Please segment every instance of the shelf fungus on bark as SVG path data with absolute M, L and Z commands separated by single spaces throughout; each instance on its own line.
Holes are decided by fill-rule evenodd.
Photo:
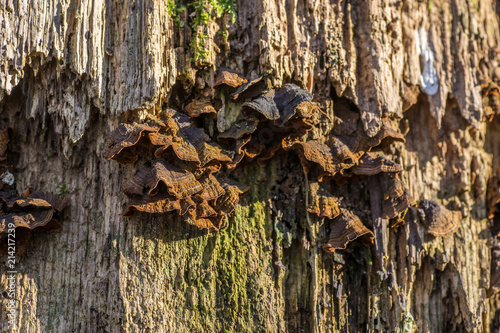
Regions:
M 434 201 L 428 200 L 422 200 L 419 205 L 418 212 L 425 227 L 427 232 L 437 237 L 443 237 L 452 234 L 458 230 L 462 217 L 462 213 L 459 211 L 450 211 L 442 205 Z
M 243 191 L 242 187 L 232 184 L 227 178 L 227 174 L 248 161 L 255 160 L 261 167 L 282 150 L 295 150 L 298 154 L 305 173 L 313 171 L 320 182 L 325 176 L 334 176 L 341 171 L 351 168 L 350 173 L 355 175 L 372 176 L 381 173 L 399 173 L 402 167 L 384 157 L 378 157 L 365 154 L 386 140 L 404 142 L 404 136 L 392 128 L 387 119 L 380 123 L 380 130 L 372 138 L 366 134 L 359 113 L 343 110 L 348 119 L 336 122 L 341 128 L 332 132 L 333 121 L 313 99 L 311 93 L 294 84 L 286 84 L 281 87 L 273 87 L 269 78 L 261 77 L 248 81 L 230 70 L 218 69 L 213 88 L 222 89 L 217 93 L 222 107 L 215 107 L 217 100 L 205 91 L 189 102 L 182 98 L 174 103 L 185 106 L 182 113 L 168 108 L 142 124 L 123 124 L 111 134 L 109 149 L 102 155 L 108 159 L 114 159 L 123 164 L 133 164 L 141 152 L 145 152 L 147 166 L 138 171 L 132 179 L 125 184 L 124 191 L 131 200 L 123 215 L 130 216 L 135 212 L 158 213 L 175 212 L 186 217 L 189 222 L 201 228 L 220 229 L 224 217 L 234 210 Z M 336 220 L 344 231 L 346 239 L 354 239 L 350 232 L 374 235 L 361 224 L 356 224 L 352 214 L 346 211 L 343 218 L 338 217 L 340 212 L 335 197 L 320 188 L 316 182 L 312 185 L 317 187 L 313 192 L 308 211 L 322 217 Z M 227 119 L 217 119 L 216 129 L 212 119 L 206 118 L 205 126 L 210 136 L 192 120 L 206 113 L 224 117 L 230 115 Z M 235 120 L 234 110 L 242 110 Z M 219 120 L 224 120 L 224 126 L 219 126 Z M 229 102 L 226 95 L 232 92 Z M 400 209 L 396 204 L 398 214 Z
M 312 166 L 316 165 L 320 167 L 320 173 L 317 180 L 321 181 L 326 176 L 332 177 L 340 171 L 346 169 L 356 166 L 360 158 L 374 147 L 380 145 L 383 140 L 387 140 L 405 142 L 404 136 L 384 123 L 378 134 L 371 138 L 361 129 L 348 136 L 339 136 L 330 135 L 324 143 L 318 140 L 300 141 L 299 138 L 291 136 L 287 137 L 283 140 L 283 146 L 285 150 L 297 150 L 305 172 L 308 173 Z M 375 164 L 380 163 L 380 168 L 387 170 L 391 169 L 400 170 L 396 164 L 380 159 Z M 359 169 L 362 173 L 363 166 Z
M 276 125 L 282 127 L 295 115 L 297 111 L 302 112 L 302 118 L 307 118 L 311 116 L 311 111 L 314 109 L 306 107 L 305 105 L 301 108 L 297 109 L 302 103 L 310 101 L 314 98 L 307 90 L 301 88 L 294 84 L 285 84 L 276 94 L 274 100 L 277 107 L 280 111 L 280 117 L 275 122 Z M 311 104 L 307 106 L 313 106 Z
M 210 99 L 208 98 L 201 98 L 203 99 L 198 99 L 193 101 L 187 105 L 186 106 L 184 110 L 185 113 L 190 117 L 198 117 L 202 114 L 211 114 L 216 115 L 217 112 L 212 104 Z
M 336 217 L 340 214 L 340 210 L 338 206 L 336 198 L 327 191 L 320 187 L 320 183 L 314 182 L 309 185 L 310 194 L 311 198 L 311 202 L 307 208 L 308 212 L 318 215 L 320 217 L 325 217 L 330 219 L 334 219 Z
M 233 94 L 230 95 L 233 100 L 243 100 L 249 98 L 253 98 L 258 96 L 269 89 L 269 84 L 268 80 L 263 77 L 259 77 L 251 81 L 249 81 L 239 86 Z
M 122 123 L 112 132 L 107 144 L 108 148 L 103 154 L 103 157 L 107 159 L 115 159 L 118 163 L 128 165 L 136 162 L 140 153 L 147 148 L 147 141 L 146 143 L 147 134 L 157 132 L 166 125 L 159 122 L 157 124 L 153 125 L 133 123 L 133 124 Z
M 253 99 L 242 104 L 242 115 L 228 130 L 218 136 L 219 141 L 237 140 L 234 144 L 235 157 L 230 165 L 230 170 L 234 169 L 246 156 L 248 160 L 258 158 L 259 165 L 265 165 L 266 161 L 273 156 L 283 148 L 281 142 L 285 137 L 290 136 L 297 138 L 301 137 L 313 127 L 316 120 L 313 119 L 320 109 L 318 104 L 311 101 L 313 96 L 307 91 L 293 84 L 288 84 L 276 91 L 272 89 L 262 90 L 260 95 L 256 96 L 252 95 Z M 262 88 L 262 77 L 240 87 L 235 94 L 257 84 Z
M 373 243 L 374 235 L 372 231 L 367 228 L 355 214 L 345 209 L 341 209 L 340 215 L 334 219 L 330 226 L 331 230 L 328 241 L 322 248 L 327 252 L 333 252 L 340 249 L 345 249 L 348 243 L 359 238 L 359 240 L 366 244 L 370 244 Z
M 384 219 L 398 218 L 402 214 L 410 207 L 416 206 L 415 200 L 410 196 L 399 177 L 398 174 L 393 174 L 389 173 L 383 175 L 382 182 L 383 198 L 382 205 L 382 212 L 381 217 Z
M 182 170 L 174 166 L 169 164 L 162 160 L 159 160 L 154 162 L 152 167 L 141 169 L 130 181 L 125 184 L 124 189 L 125 193 L 129 195 L 137 194 L 141 196 L 144 192 L 152 197 L 158 193 L 160 186 L 160 182 L 165 185 L 169 194 L 178 199 L 183 199 L 201 191 L 203 186 L 198 182 L 193 174 L 186 170 Z
M 491 297 L 500 291 L 500 242 L 497 236 L 493 238 L 493 245 L 491 249 L 491 253 L 490 276 L 490 286 L 486 293 L 486 297 Z
M 161 111 L 158 117 L 151 116 L 146 125 L 134 123 L 133 125 L 121 124 L 119 130 L 113 132 L 109 150 L 104 153 L 104 157 L 122 162 L 123 148 L 137 147 L 149 154 L 150 165 L 139 170 L 124 186 L 124 192 L 130 199 L 123 216 L 132 216 L 135 212 L 156 213 L 165 213 L 175 211 L 199 227 L 218 230 L 222 225 L 223 218 L 235 209 L 239 199 L 240 190 L 236 191 L 237 187 L 220 183 L 215 175 L 219 174 L 223 164 L 228 164 L 233 161 L 229 152 L 217 144 L 200 128 L 196 127 L 189 116 L 171 109 Z M 134 151 L 134 158 L 125 158 L 126 162 L 137 160 L 139 149 Z
M 4 191 L 0 193 L 1 216 L 0 217 L 0 256 L 4 255 L 8 253 L 8 235 L 12 229 L 15 229 L 16 241 L 16 255 L 19 259 L 25 253 L 27 244 L 33 232 L 43 232 L 56 231 L 62 228 L 57 219 L 57 214 L 61 212 L 69 203 L 68 198 L 40 191 L 37 191 L 25 198 L 13 197 L 8 197 Z
M 305 173 L 309 173 L 314 164 L 320 168 L 320 173 L 317 180 L 321 181 L 326 176 L 333 176 L 342 169 L 348 168 L 354 165 L 356 161 L 356 157 L 343 142 L 334 137 L 333 137 L 329 145 L 316 140 L 313 140 L 305 142 L 286 138 L 283 142 L 283 147 L 287 150 L 292 149 L 298 151 L 300 160 Z
M 361 175 L 368 176 L 375 175 L 381 173 L 394 173 L 402 171 L 402 167 L 397 163 L 392 161 L 387 158 L 382 156 L 376 157 L 368 153 L 361 157 L 358 164 L 354 166 L 349 169 L 354 175 Z
M 240 86 L 248 81 L 247 79 L 242 77 L 236 73 L 228 69 L 226 69 L 220 68 L 217 72 L 215 80 L 214 87 L 218 87 L 224 85 L 229 86 L 235 88 Z
M 279 119 L 280 113 L 274 100 L 275 96 L 275 90 L 269 90 L 251 101 L 247 102 L 242 105 L 242 109 L 243 115 L 246 115 L 246 109 L 250 109 L 259 115 L 265 120 L 272 120 Z
M 208 174 L 198 181 L 194 175 L 188 171 L 179 169 L 161 160 L 157 160 L 152 167 L 140 170 L 125 186 L 124 191 L 131 199 L 123 215 L 132 216 L 135 212 L 158 213 L 164 213 L 175 211 L 190 218 L 193 224 L 199 227 L 217 230 L 221 227 L 223 218 L 233 211 L 239 201 L 239 195 L 244 192 L 239 186 L 219 181 L 213 174 Z

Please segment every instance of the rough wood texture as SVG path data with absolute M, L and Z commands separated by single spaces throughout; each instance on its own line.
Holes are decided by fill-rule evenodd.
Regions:
M 482 122 L 481 83 L 500 81 L 500 3 L 486 0 L 413 1 L 238 0 L 234 24 L 228 14 L 196 28 L 208 36 L 203 46 L 209 52 L 205 58 L 190 63 L 190 20 L 182 27 L 169 17 L 166 1 L 0 1 L 0 89 L 1 127 L 11 126 L 15 133 L 8 151 L 15 163 L 16 189 L 21 193 L 27 186 L 51 192 L 67 192 L 72 203 L 62 219 L 63 231 L 33 237 L 24 259 L 17 266 L 17 298 L 19 302 L 19 332 L 253 332 L 416 331 L 420 332 L 495 331 L 499 329 L 500 296 L 488 298 L 491 236 L 486 197 L 489 180 L 500 170 L 500 119 Z M 227 229 L 211 235 L 170 216 L 138 216 L 127 219 L 119 215 L 127 204 L 122 189 L 125 180 L 131 178 L 135 170 L 101 158 L 106 139 L 121 119 L 160 107 L 162 102 L 176 103 L 177 86 L 201 90 L 205 81 L 221 66 L 229 67 L 251 79 L 269 73 L 276 87 L 292 82 L 308 89 L 330 114 L 345 104 L 359 112 L 367 135 L 376 136 L 383 116 L 398 119 L 407 142 L 390 145 L 387 154 L 403 168 L 403 180 L 413 198 L 433 200 L 462 212 L 463 219 L 457 233 L 440 239 L 426 234 L 415 209 L 408 210 L 405 224 L 393 229 L 371 214 L 369 194 L 357 179 L 344 186 L 347 205 L 367 206 L 363 223 L 385 225 L 376 235 L 384 242 L 368 249 L 355 243 L 345 251 L 332 254 L 321 251 L 329 233 L 329 223 L 306 213 L 308 182 L 293 151 L 273 158 L 264 169 L 254 163 L 235 172 L 235 178 L 251 186 L 250 193 L 236 210 Z M 5 267 L 0 268 L 0 330 L 6 331 L 6 280 Z M 417 103 L 403 113 L 405 86 L 420 86 Z M 221 128 L 234 120 L 239 111 L 228 106 L 218 115 Z M 186 21 L 194 9 L 189 6 L 179 17 Z M 216 33 L 221 26 L 227 33 L 227 42 Z

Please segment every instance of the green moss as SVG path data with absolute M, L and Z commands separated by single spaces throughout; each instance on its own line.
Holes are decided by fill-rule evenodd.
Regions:
M 209 52 L 205 47 L 205 40 L 209 37 L 202 32 L 199 33 L 194 35 L 190 42 L 190 46 L 191 52 L 194 56 L 194 61 L 198 61 L 200 58 L 205 59 L 207 59 L 210 53 Z
M 216 18 L 221 18 L 226 14 L 230 14 L 232 18 L 232 22 L 235 23 L 236 13 L 236 4 L 235 0 L 196 0 L 189 3 L 188 6 L 194 8 L 195 14 L 191 27 L 193 32 L 193 36 L 190 43 L 191 52 L 193 56 L 192 60 L 197 61 L 201 59 L 207 59 L 210 53 L 205 47 L 205 39 L 208 37 L 197 27 L 207 25 L 214 14 Z M 227 31 L 225 34 L 227 40 Z
M 67 195 L 68 191 L 67 186 L 64 180 L 60 185 L 57 175 L 55 175 L 54 178 L 55 185 L 57 194 L 62 195 Z
M 185 5 L 177 3 L 176 2 L 175 0 L 167 0 L 167 11 L 169 16 L 172 17 L 176 25 L 182 27 L 184 26 L 184 21 L 180 21 L 180 14 L 187 9 Z

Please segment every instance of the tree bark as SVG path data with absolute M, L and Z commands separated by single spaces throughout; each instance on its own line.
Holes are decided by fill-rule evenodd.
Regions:
M 72 202 L 63 215 L 61 232 L 34 235 L 23 258 L 16 266 L 17 329 L 12 329 L 6 319 L 8 296 L 0 293 L 0 330 L 7 332 L 245 332 L 496 332 L 499 328 L 500 296 L 485 297 L 490 286 L 491 228 L 497 218 L 487 218 L 491 208 L 486 195 L 500 174 L 500 117 L 487 122 L 481 84 L 500 83 L 500 1 L 481 0 L 416 1 L 237 0 L 234 21 L 230 11 L 194 26 L 193 22 L 200 11 L 185 1 L 186 11 L 172 12 L 167 1 L 21 1 L 3 0 L 0 13 L 0 88 L 1 128 L 11 126 L 15 133 L 8 150 L 15 167 L 15 187 L 20 194 L 27 187 L 55 192 L 66 192 Z M 391 145 L 386 154 L 403 166 L 403 181 L 413 198 L 433 200 L 461 211 L 463 216 L 458 232 L 442 238 L 426 234 L 415 207 L 408 210 L 404 225 L 394 228 L 371 211 L 377 200 L 357 179 L 341 186 L 346 204 L 366 211 L 363 222 L 375 228 L 376 244 L 367 248 L 354 241 L 345 251 L 323 252 L 330 228 L 329 220 L 315 218 L 306 212 L 309 181 L 293 151 L 275 157 L 264 169 L 251 162 L 232 173 L 233 178 L 252 187 L 230 218 L 225 229 L 215 233 L 197 229 L 174 214 L 121 217 L 126 201 L 122 186 L 138 169 L 102 159 L 109 133 L 121 122 L 176 104 L 181 93 L 193 96 L 219 67 L 228 67 L 251 79 L 267 74 L 277 88 L 290 81 L 308 89 L 330 116 L 345 105 L 359 113 L 363 129 L 370 136 L 377 134 L 385 117 L 396 120 L 407 141 Z M 0 291 L 7 290 L 7 267 L 0 267 Z M 200 1 L 206 10 L 225 1 Z M 207 36 L 201 45 L 194 43 L 201 33 Z M 406 109 L 413 88 L 415 103 Z

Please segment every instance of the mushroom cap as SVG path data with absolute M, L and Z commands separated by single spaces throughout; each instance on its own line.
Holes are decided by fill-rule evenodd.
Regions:
M 427 232 L 437 237 L 443 237 L 452 234 L 458 230 L 462 217 L 462 213 L 459 211 L 450 211 L 442 205 L 432 200 L 421 200 L 418 210 L 424 226 Z
M 216 115 L 218 113 L 217 112 L 213 106 L 209 98 L 201 98 L 203 99 L 198 99 L 194 100 L 186 106 L 184 110 L 187 115 L 192 118 L 197 117 L 198 117 L 202 114 L 207 114 L 207 113 Z
M 226 69 L 220 68 L 217 72 L 215 80 L 214 87 L 218 87 L 222 85 L 226 85 L 235 88 L 249 81 L 247 79 L 228 69 Z
M 375 175 L 381 173 L 385 173 L 392 172 L 390 173 L 398 172 L 402 172 L 402 166 L 392 161 L 387 158 L 382 156 L 376 157 L 370 156 L 372 155 L 366 152 L 359 160 L 358 164 L 354 166 L 349 169 L 353 174 L 358 175 L 363 175 L 368 176 Z
M 365 236 L 367 242 L 372 243 L 374 238 L 373 232 L 366 227 L 357 216 L 348 210 L 342 209 L 340 215 L 331 223 L 331 230 L 328 241 L 322 248 L 327 252 L 333 252 L 339 249 L 345 249 L 348 243 L 362 236 Z

